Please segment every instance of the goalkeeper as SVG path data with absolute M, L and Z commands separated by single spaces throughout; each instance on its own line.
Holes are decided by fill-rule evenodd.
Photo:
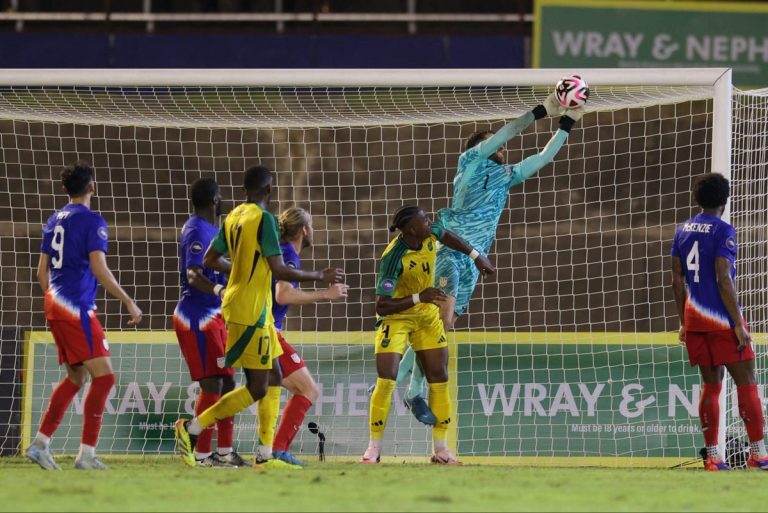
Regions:
M 465 151 L 459 156 L 457 173 L 454 179 L 454 192 L 450 207 L 440 210 L 436 222 L 461 237 L 483 255 L 487 255 L 494 240 L 499 219 L 506 202 L 509 188 L 522 183 L 552 161 L 565 142 L 573 126 L 583 116 L 583 108 L 564 109 L 553 92 L 542 104 L 502 127 L 498 132 L 484 131 L 474 133 L 466 140 Z M 459 316 L 466 312 L 480 273 L 470 257 L 447 247 L 441 247 L 436 256 L 435 284 L 446 293 L 447 298 L 441 306 L 441 318 L 447 331 L 451 329 Z M 515 164 L 506 164 L 503 146 L 537 120 L 548 116 L 561 115 L 558 129 L 542 151 Z M 412 371 L 411 380 L 404 401 L 418 420 L 426 425 L 434 425 L 436 419 L 423 397 L 425 379 L 422 369 L 412 356 L 410 348 L 403 358 L 396 382 L 401 383 Z

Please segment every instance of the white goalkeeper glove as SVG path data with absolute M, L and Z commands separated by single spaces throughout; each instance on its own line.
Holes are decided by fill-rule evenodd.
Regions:
M 554 92 L 548 95 L 542 104 L 545 108 L 548 116 L 555 116 L 562 115 L 564 110 L 565 110 L 558 100 Z
M 583 117 L 584 113 L 584 107 L 581 107 L 573 109 L 563 109 L 563 115 L 568 117 L 577 122 Z

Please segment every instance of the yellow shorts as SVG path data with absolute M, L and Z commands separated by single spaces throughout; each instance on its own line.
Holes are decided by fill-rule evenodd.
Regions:
M 409 340 L 414 351 L 420 351 L 447 347 L 447 341 L 443 324 L 440 315 L 439 309 L 436 308 L 420 315 L 409 318 L 394 319 L 384 318 L 377 330 L 375 342 L 375 353 L 395 353 L 404 354 Z
M 225 367 L 241 367 L 245 369 L 269 370 L 273 368 L 272 361 L 283 353 L 276 331 L 272 323 L 262 327 L 254 325 L 245 325 L 234 323 L 227 323 L 227 334 Z

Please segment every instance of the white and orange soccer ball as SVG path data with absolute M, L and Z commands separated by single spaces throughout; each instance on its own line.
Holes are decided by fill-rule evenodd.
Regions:
M 586 103 L 589 97 L 589 87 L 585 80 L 580 75 L 571 75 L 562 78 L 556 85 L 556 96 L 560 104 L 566 108 L 571 109 L 583 107 Z

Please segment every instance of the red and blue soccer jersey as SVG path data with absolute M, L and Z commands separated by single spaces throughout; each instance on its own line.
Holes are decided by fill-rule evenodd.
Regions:
M 51 216 L 43 229 L 41 253 L 49 255 L 49 286 L 45 294 L 44 303 L 45 314 L 58 349 L 59 363 L 77 364 L 94 358 L 110 356 L 104 337 L 103 329 L 95 314 L 95 299 L 97 282 L 90 265 L 90 252 L 97 251 L 108 252 L 108 228 L 104 219 L 84 205 L 70 203 Z
M 223 363 L 225 354 L 226 328 L 220 314 L 221 308 L 221 300 L 218 296 L 201 291 L 191 286 L 187 279 L 187 270 L 194 266 L 201 268 L 204 276 L 215 284 L 226 285 L 226 276 L 204 266 L 203 261 L 205 252 L 218 232 L 218 227 L 193 214 L 183 227 L 180 239 L 180 278 L 182 289 L 181 297 L 174 312 L 174 326 L 182 353 L 188 365 L 192 380 L 197 381 L 204 378 L 219 375 L 233 375 L 234 369 L 225 369 Z
M 281 242 L 280 247 L 285 265 L 292 268 L 297 269 L 301 269 L 301 261 L 293 246 L 290 242 Z M 272 288 L 273 303 L 272 312 L 276 329 L 281 330 L 283 329 L 283 321 L 290 305 L 279 305 L 275 299 L 275 286 L 278 280 L 273 279 Z M 297 287 L 299 283 L 295 282 L 291 282 L 293 287 Z
M 49 286 L 45 296 L 45 314 L 47 320 L 84 320 L 96 308 L 95 301 L 97 282 L 91 270 L 89 256 L 92 251 L 101 251 L 107 254 L 109 234 L 107 224 L 103 217 L 82 204 L 69 203 L 50 217 L 43 230 L 43 239 L 40 252 L 50 256 L 49 269 L 50 273 Z
M 191 286 L 187 279 L 187 270 L 194 266 L 201 268 L 204 276 L 215 284 L 226 285 L 226 276 L 204 266 L 203 261 L 204 255 L 211 242 L 216 236 L 219 231 L 218 227 L 193 214 L 184 225 L 181 232 L 179 253 L 180 261 L 180 280 L 182 289 L 181 297 L 174 314 L 182 323 L 186 329 L 197 329 L 204 330 L 208 322 L 219 314 L 221 309 L 221 300 L 218 296 L 206 293 Z
M 687 295 L 684 316 L 685 331 L 702 332 L 719 331 L 732 329 L 734 325 L 720 296 L 717 281 L 715 263 L 716 257 L 723 257 L 731 261 L 731 278 L 735 277 L 735 259 L 737 251 L 736 232 L 732 226 L 718 217 L 702 213 L 681 224 L 677 228 L 670 255 L 680 258 L 684 269 L 687 286 Z
M 307 366 L 298 353 L 285 339 L 282 335 L 283 322 L 290 305 L 280 305 L 275 299 L 275 288 L 278 280 L 273 279 L 272 286 L 272 297 L 273 295 L 272 310 L 273 316 L 278 336 L 278 341 L 282 347 L 283 353 L 279 358 L 283 378 L 288 377 L 296 371 Z M 286 266 L 296 269 L 301 269 L 301 261 L 293 246 L 290 242 L 282 242 L 280 245 L 283 260 Z M 298 282 L 290 282 L 294 288 L 298 286 Z

